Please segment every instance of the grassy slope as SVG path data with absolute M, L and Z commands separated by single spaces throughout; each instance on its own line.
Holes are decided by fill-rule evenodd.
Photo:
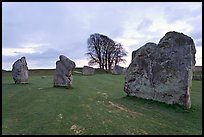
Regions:
M 141 99 L 134 97 L 127 97 L 123 90 L 124 75 L 98 74 L 91 76 L 74 75 L 73 89 L 54 88 L 52 83 L 53 77 L 51 74 L 43 78 L 36 73 L 30 75 L 29 84 L 21 85 L 17 85 L 13 84 L 12 76 L 5 74 L 2 78 L 2 134 L 202 134 L 202 81 L 194 81 L 191 90 L 192 109 L 186 110 L 176 105 L 169 105 L 153 101 Z

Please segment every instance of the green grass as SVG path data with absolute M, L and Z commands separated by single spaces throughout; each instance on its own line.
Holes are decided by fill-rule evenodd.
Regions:
M 93 76 L 84 76 L 77 74 L 73 74 L 73 88 L 69 89 L 53 87 L 53 76 L 50 72 L 43 79 L 42 76 L 44 70 L 40 71 L 42 72 L 30 74 L 29 80 L 29 84 L 19 85 L 14 84 L 13 80 L 10 74 L 7 71 L 2 77 L 2 134 L 51 134 L 70 134 L 68 135 L 81 134 L 98 135 L 111 134 L 121 135 L 129 134 L 142 135 L 146 134 L 157 135 L 176 134 L 187 135 L 202 134 L 202 81 L 193 81 L 191 91 L 192 108 L 187 110 L 177 105 L 169 105 L 159 102 L 132 97 L 128 97 L 123 90 L 124 75 L 114 75 L 101 73 Z

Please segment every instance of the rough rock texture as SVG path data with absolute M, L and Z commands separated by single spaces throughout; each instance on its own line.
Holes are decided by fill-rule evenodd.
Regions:
M 14 63 L 12 67 L 12 76 L 14 80 L 15 84 L 23 84 L 28 83 L 28 69 L 26 59 L 25 57 L 21 57 L 23 58 L 19 59 L 15 62 Z
M 88 66 L 84 66 L 82 72 L 83 75 L 94 75 L 95 71 L 95 69 L 91 67 Z
M 75 65 L 76 67 L 75 62 L 72 61 L 65 56 L 64 55 L 60 55 L 59 57 L 60 61 L 59 59 L 56 63 L 56 68 L 54 76 L 54 86 L 57 87 L 55 86 L 60 86 L 70 88 L 72 85 L 72 71 L 75 67 Z
M 138 50 L 136 50 L 132 52 L 132 60 L 131 61 L 135 58 L 137 51 Z
M 126 72 L 125 79 L 124 91 L 130 96 L 135 96 L 147 99 L 158 100 L 156 101 L 164 102 L 168 104 L 179 104 L 187 108 L 191 108 L 190 91 L 189 93 L 192 80 L 192 75 L 195 63 L 195 52 L 196 54 L 195 46 L 193 40 L 189 37 L 181 33 L 175 32 L 167 32 L 164 37 L 159 41 L 159 44 L 152 43 L 148 43 L 143 46 L 132 54 L 133 59 Z
M 125 68 L 122 67 L 118 65 L 114 66 L 114 67 L 112 71 L 112 74 L 118 75 L 126 73 L 125 72 Z

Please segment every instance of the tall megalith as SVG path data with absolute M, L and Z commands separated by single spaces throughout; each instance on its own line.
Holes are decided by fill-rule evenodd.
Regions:
M 28 68 L 26 60 L 26 57 L 22 56 L 24 57 L 20 57 L 22 58 L 17 60 L 17 62 L 16 60 L 12 66 L 12 76 L 15 83 L 16 84 L 23 84 L 28 83 Z
M 58 86 L 70 88 L 72 85 L 72 79 L 73 81 L 72 75 L 72 71 L 75 67 L 76 66 L 74 61 L 70 60 L 70 59 L 63 55 L 60 55 L 59 57 L 60 61 L 59 59 L 56 63 L 56 68 L 54 76 L 54 87 L 58 87 Z
M 192 79 L 193 71 L 195 63 L 195 54 L 196 52 L 195 45 L 192 38 L 188 36 L 177 32 L 173 31 L 171 32 L 167 32 L 164 37 L 160 40 L 158 44 L 152 43 L 147 43 L 143 46 L 137 50 L 132 52 L 132 60 L 129 66 L 126 71 L 125 78 L 124 91 L 130 96 L 135 96 L 147 99 L 151 99 L 169 104 L 179 104 L 187 108 L 191 108 L 190 89 L 192 83 Z

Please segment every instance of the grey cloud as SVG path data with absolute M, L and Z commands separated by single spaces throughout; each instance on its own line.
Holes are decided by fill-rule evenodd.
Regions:
M 47 50 L 41 53 L 40 52 L 30 53 L 24 53 L 20 52 L 18 55 L 14 56 L 2 56 L 2 59 L 4 59 L 8 61 L 11 60 L 19 58 L 23 56 L 25 56 L 29 58 L 36 59 L 34 60 L 43 59 L 55 58 L 59 53 L 60 55 L 60 52 L 54 49 L 47 49 Z
M 20 48 L 22 43 L 49 43 L 50 45 L 45 47 L 41 46 L 43 53 L 38 52 L 30 54 L 24 54 L 30 61 L 38 63 L 41 66 L 46 66 L 51 65 L 53 68 L 53 64 L 58 58 L 59 54 L 63 54 L 74 60 L 88 58 L 84 55 L 87 49 L 87 40 L 90 34 L 99 33 L 106 35 L 113 39 L 123 36 L 125 22 L 130 20 L 140 24 L 134 29 L 142 34 L 142 35 L 147 36 L 142 39 L 138 39 L 140 46 L 150 41 L 157 43 L 162 36 L 157 36 L 160 35 L 149 31 L 148 28 L 151 25 L 155 18 L 146 18 L 139 20 L 138 21 L 136 15 L 140 16 L 140 12 L 155 11 L 159 7 L 163 7 L 165 3 L 115 3 L 80 3 L 66 2 L 68 3 L 61 2 L 57 3 L 49 2 L 20 2 L 16 3 L 7 3 L 2 5 L 2 48 Z M 201 23 L 197 24 L 195 23 L 199 20 L 200 9 L 189 10 L 184 7 L 178 8 L 171 5 L 170 12 L 166 10 L 166 13 L 172 13 L 165 16 L 167 20 L 188 18 L 188 23 L 195 27 L 193 27 L 192 37 L 195 39 L 196 43 L 203 43 L 198 39 L 202 38 L 202 34 L 200 30 Z M 12 64 L 21 54 L 18 56 L 2 56 L 2 60 L 3 64 L 10 62 Z M 184 17 L 182 9 L 185 9 L 187 13 Z M 189 19 L 190 15 L 198 20 L 192 19 L 194 18 Z M 149 6 L 147 11 L 143 9 Z M 174 16 L 178 14 L 178 18 Z M 49 62 L 44 64 L 43 62 Z
M 25 56 L 27 61 L 28 65 L 33 63 L 36 62 L 37 62 L 37 63 L 39 67 L 40 68 L 52 66 L 56 65 L 51 62 L 55 62 L 58 58 L 61 53 L 62 52 L 55 50 L 57 49 L 47 49 L 46 51 L 42 53 L 38 52 L 34 53 L 26 54 L 21 53 L 15 56 L 2 56 L 2 62 L 7 62 L 5 63 L 9 64 L 11 70 L 12 65 L 15 61 L 23 56 Z M 4 66 L 4 63 L 3 64 Z
M 202 47 L 202 39 L 201 39 L 196 42 L 196 46 L 198 46 Z
M 123 27 L 117 27 L 119 28 L 115 28 L 115 30 L 111 31 L 110 34 L 111 38 L 113 39 L 117 37 L 119 37 L 123 35 L 124 31 L 122 28 Z
M 191 32 L 190 35 L 192 37 L 195 39 L 202 39 L 202 28 L 198 28 L 200 29 L 193 29 L 195 30 Z
M 190 8 L 186 6 L 186 3 L 177 3 L 179 4 L 173 3 L 175 4 L 171 4 L 164 9 L 164 16 L 170 24 L 171 23 L 176 22 L 176 21 L 184 19 L 187 20 L 189 20 L 189 18 L 196 18 L 196 17 L 201 15 L 202 14 L 201 11 L 202 11 L 201 8 L 203 7 L 199 7 L 195 9 L 188 9 Z
M 194 39 L 192 40 L 199 42 L 197 43 L 202 43 L 202 21 L 197 20 L 193 23 L 195 24 L 192 23 L 191 25 L 194 27 L 193 29 L 189 35 L 190 36 Z M 202 46 L 202 44 L 197 44 L 197 46 Z
M 83 25 L 72 16 L 69 16 L 75 11 L 69 12 L 64 8 L 62 4 L 58 3 L 18 3 L 20 4 L 16 4 L 16 6 L 11 9 L 7 9 L 3 10 L 5 15 L 3 17 L 3 21 L 2 25 L 3 30 L 7 30 L 8 31 L 3 31 L 2 36 L 3 34 L 3 47 L 13 47 L 14 45 L 17 47 L 16 43 L 20 41 L 29 41 L 26 39 L 32 39 L 33 37 L 34 41 L 36 41 L 35 37 L 38 37 L 38 33 L 41 32 L 45 35 L 44 39 L 40 41 L 46 41 L 53 44 L 54 45 L 62 43 L 66 40 L 69 41 L 73 40 L 73 38 L 70 38 L 77 34 L 76 32 L 78 32 L 83 28 L 79 27 Z M 80 33 L 78 35 L 80 38 Z M 12 37 L 12 42 L 11 40 Z
M 200 17 L 202 16 L 198 17 L 188 22 L 193 28 L 191 32 L 189 34 L 190 38 L 191 36 L 192 38 L 196 44 L 196 46 L 202 46 L 202 17 Z
M 189 9 L 185 8 L 181 8 L 177 9 L 171 7 L 167 7 L 169 8 L 166 8 L 164 13 L 165 15 L 166 18 L 167 16 L 167 21 L 170 23 L 172 23 L 180 19 L 188 17 L 190 14 L 190 13 Z
M 146 30 L 151 26 L 152 22 L 150 19 L 143 19 L 137 27 L 138 28 L 135 30 L 140 31 Z
M 84 59 L 86 56 L 85 55 L 87 48 L 86 40 L 82 41 L 81 41 L 70 43 L 71 46 L 69 48 L 65 48 L 62 52 L 61 50 L 61 54 L 63 54 L 69 58 L 73 60 L 82 59 Z

